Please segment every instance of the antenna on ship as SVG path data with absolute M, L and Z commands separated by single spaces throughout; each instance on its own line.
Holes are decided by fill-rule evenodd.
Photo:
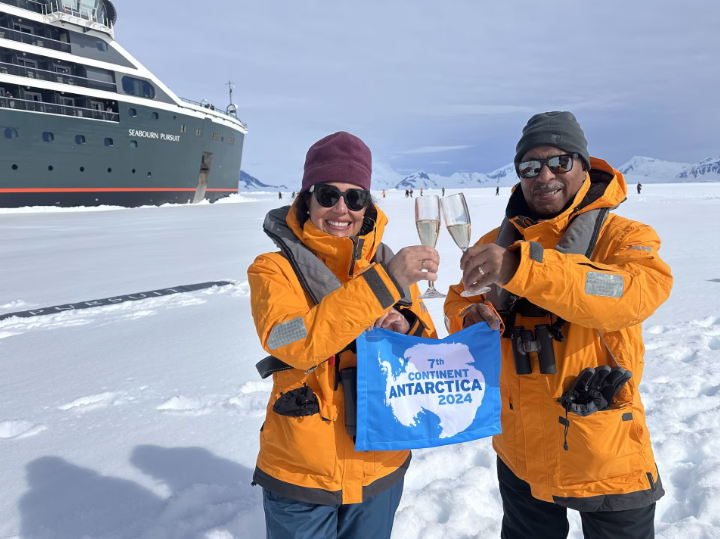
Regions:
M 230 115 L 237 117 L 237 109 L 238 109 L 237 105 L 233 103 L 233 91 L 236 85 L 231 81 L 230 81 L 224 85 L 229 86 L 229 93 L 230 103 L 226 109 L 226 112 Z

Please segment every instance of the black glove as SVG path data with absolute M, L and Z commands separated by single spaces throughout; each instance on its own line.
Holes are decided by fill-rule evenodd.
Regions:
M 612 404 L 616 395 L 632 376 L 631 371 L 626 371 L 621 367 L 611 367 L 604 365 L 596 368 L 585 368 L 578 376 L 569 390 L 562 395 L 558 400 L 566 411 L 581 416 L 587 416 L 599 411 L 608 410 Z

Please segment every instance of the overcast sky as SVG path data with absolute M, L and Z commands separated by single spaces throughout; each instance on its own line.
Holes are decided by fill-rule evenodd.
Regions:
M 243 156 L 243 169 L 268 183 L 294 183 L 301 175 L 305 152 L 314 141 L 343 129 L 361 137 L 371 149 L 375 160 L 387 163 L 400 172 L 425 171 L 449 175 L 457 171 L 489 172 L 510 162 L 523 126 L 533 113 L 551 110 L 574 111 L 585 131 L 591 154 L 618 166 L 636 154 L 689 163 L 720 154 L 720 2 L 713 0 L 498 1 L 491 3 L 478 0 L 207 0 L 201 3 L 184 0 L 114 0 L 119 13 L 115 39 L 179 95 L 198 100 L 205 98 L 223 108 L 228 102 L 226 81 L 236 82 L 235 98 L 241 119 L 249 125 Z

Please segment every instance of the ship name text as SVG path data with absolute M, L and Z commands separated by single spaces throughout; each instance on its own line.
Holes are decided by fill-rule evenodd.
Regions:
M 153 139 L 164 140 L 174 142 L 179 142 L 181 136 L 162 133 L 146 131 L 142 130 L 129 129 L 129 136 L 146 138 Z

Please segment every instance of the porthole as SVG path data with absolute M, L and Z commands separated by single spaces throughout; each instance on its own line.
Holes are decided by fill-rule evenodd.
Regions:
M 84 167 L 80 167 L 80 172 L 84 172 L 85 168 Z
M 76 134 L 75 139 L 76 144 L 80 145 L 84 145 L 86 143 L 86 139 L 84 135 L 77 135 Z
M 51 164 L 49 167 L 48 165 L 48 170 L 51 171 L 53 171 L 53 167 Z
M 138 145 L 137 141 L 133 140 L 131 140 L 129 144 L 131 148 L 137 148 L 138 146 Z
M 132 173 L 135 174 L 136 173 L 136 169 L 132 169 Z
M 151 118 L 154 120 L 158 120 L 159 118 L 159 114 L 156 112 L 152 112 L 151 114 Z
M 221 142 L 224 142 L 224 137 L 225 136 L 221 137 Z
M 52 142 L 54 141 L 54 137 L 53 133 L 49 132 L 43 132 L 42 135 L 42 140 L 46 142 Z
M 151 177 L 151 172 L 148 172 L 147 175 L 147 177 Z
M 136 117 L 137 115 L 137 110 L 134 108 L 129 108 L 128 111 L 129 116 L 132 117 Z
M 109 173 L 111 173 L 112 172 L 112 168 L 108 168 L 107 171 Z
M 5 138 L 10 139 L 16 139 L 20 136 L 19 135 L 17 130 L 13 128 L 7 128 L 4 130 L 4 134 Z
M 98 50 L 105 52 L 108 50 L 108 45 L 106 42 L 99 40 L 98 40 L 96 44 Z
M 113 139 L 108 137 L 107 136 L 104 140 L 104 145 L 108 147 L 112 147 L 113 145 Z
M 13 169 L 11 170 L 18 170 L 18 166 L 17 164 L 13 164 L 11 168 Z

